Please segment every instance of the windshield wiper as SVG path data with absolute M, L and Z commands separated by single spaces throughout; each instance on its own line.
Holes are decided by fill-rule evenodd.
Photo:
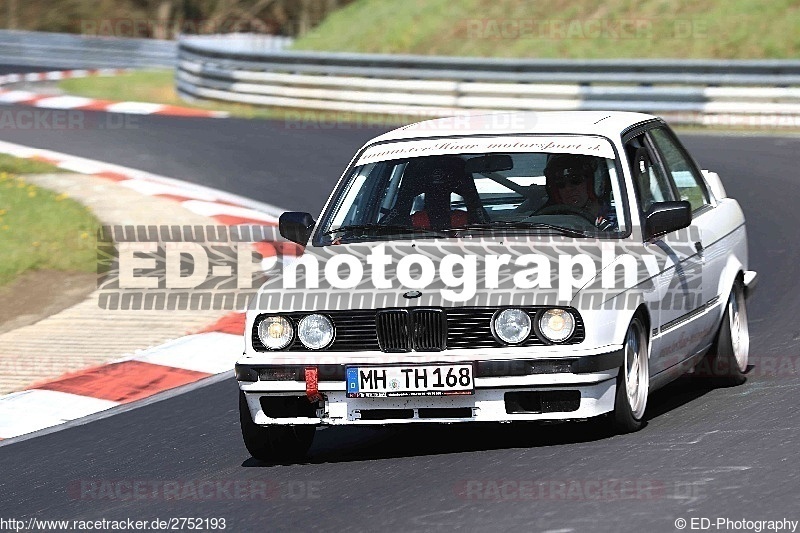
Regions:
M 493 230 L 505 228 L 514 229 L 543 229 L 556 231 L 563 234 L 575 237 L 580 237 L 591 236 L 592 234 L 585 231 L 539 222 L 509 221 L 493 221 L 485 223 L 475 223 L 451 229 L 451 231 L 474 230 Z
M 443 235 L 441 231 L 424 228 L 419 228 L 402 225 L 387 225 L 370 223 L 372 224 L 360 224 L 343 226 L 325 232 L 324 235 L 331 235 L 337 233 L 357 232 L 360 231 L 382 234 L 413 233 L 423 233 Z

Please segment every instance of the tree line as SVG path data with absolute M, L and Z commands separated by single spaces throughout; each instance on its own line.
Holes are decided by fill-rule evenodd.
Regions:
M 182 33 L 197 34 L 243 32 L 253 32 L 292 36 L 299 36 L 311 29 L 333 11 L 354 0 L 0 0 L 5 9 L 0 8 L 0 27 L 4 28 L 126 37 L 142 37 L 170 39 Z

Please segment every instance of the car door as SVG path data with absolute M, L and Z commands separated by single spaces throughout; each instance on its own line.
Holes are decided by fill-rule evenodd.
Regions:
M 699 333 L 694 328 L 699 327 L 697 323 L 686 324 L 684 328 L 675 328 L 682 316 L 697 306 L 702 297 L 696 296 L 702 285 L 702 264 L 694 248 L 694 242 L 690 237 L 699 231 L 692 227 L 658 237 L 644 244 L 642 259 L 650 276 L 652 291 L 647 297 L 651 320 L 651 339 L 650 372 L 655 375 L 682 361 L 694 347 L 686 344 Z M 626 150 L 631 169 L 640 211 L 639 216 L 641 221 L 654 203 L 680 200 L 679 194 L 669 176 L 652 141 L 645 132 L 626 142 Z
M 664 370 L 701 350 L 712 342 L 718 320 L 719 298 L 718 289 L 720 276 L 724 267 L 726 254 L 722 247 L 720 230 L 725 227 L 724 215 L 713 203 L 700 172 L 686 150 L 668 127 L 660 126 L 649 130 L 647 137 L 658 163 L 678 199 L 688 201 L 692 207 L 692 223 L 690 227 L 664 239 L 665 243 L 679 255 L 685 256 L 685 268 L 678 270 L 671 280 L 670 290 L 675 296 L 672 307 L 662 308 L 661 324 L 658 332 L 662 363 Z

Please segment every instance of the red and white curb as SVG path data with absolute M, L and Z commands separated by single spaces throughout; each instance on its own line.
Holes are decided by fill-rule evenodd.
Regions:
M 0 440 L 16 437 L 74 420 L 229 371 L 243 351 L 244 313 L 233 312 L 198 334 L 189 335 L 137 353 L 118 361 L 68 374 L 56 379 L 34 385 L 26 390 L 0 396 Z M 273 206 L 202 186 L 121 166 L 47 150 L 33 148 L 0 141 L 0 153 L 48 162 L 61 168 L 88 175 L 109 179 L 142 194 L 166 198 L 177 202 L 188 210 L 210 217 L 226 225 L 247 224 L 276 225 L 280 210 Z
M 203 110 L 171 105 L 128 101 L 118 102 L 67 95 L 56 96 L 44 95 L 32 91 L 20 90 L 7 90 L 0 88 L 0 103 L 28 105 L 40 108 L 52 109 L 98 111 L 117 113 L 143 115 L 161 115 L 208 118 L 224 118 L 229 116 L 227 112 Z M 28 82 L 55 81 L 72 78 L 78 78 L 94 76 L 112 76 L 130 72 L 134 69 L 96 69 L 92 70 L 73 70 L 18 74 L 0 75 L 0 86 L 13 83 Z

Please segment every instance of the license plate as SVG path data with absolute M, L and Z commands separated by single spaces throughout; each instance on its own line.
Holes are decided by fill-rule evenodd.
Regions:
M 454 364 L 448 365 L 375 366 L 346 367 L 347 396 L 352 398 L 369 397 L 424 396 L 455 395 L 468 395 L 474 392 L 473 368 L 471 364 Z

